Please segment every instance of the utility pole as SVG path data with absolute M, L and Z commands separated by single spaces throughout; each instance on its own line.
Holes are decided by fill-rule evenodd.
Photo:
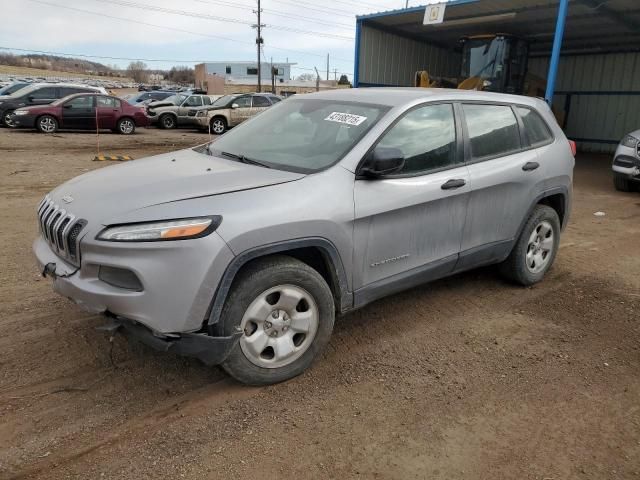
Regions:
M 326 79 L 328 82 L 329 78 L 329 67 L 330 69 L 329 62 L 329 52 L 327 55 L 326 73 Z
M 257 49 L 257 69 L 258 79 L 257 88 L 257 92 L 261 92 L 261 47 L 264 42 L 261 36 L 261 30 L 265 25 L 261 24 L 261 10 L 260 0 L 257 0 L 257 9 L 252 12 L 257 14 L 257 24 L 252 27 L 257 29 L 256 45 Z
M 338 81 L 337 80 L 337 68 L 334 68 L 334 80 Z
M 320 80 L 320 76 L 317 68 L 314 65 L 314 67 L 316 74 L 316 91 L 319 91 Z

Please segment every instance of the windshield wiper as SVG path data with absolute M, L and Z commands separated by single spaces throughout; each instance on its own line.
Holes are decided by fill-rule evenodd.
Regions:
M 273 168 L 266 164 L 245 156 L 241 154 L 236 154 L 228 152 L 221 152 L 221 155 L 231 158 L 235 159 L 243 163 L 260 166 L 267 168 Z

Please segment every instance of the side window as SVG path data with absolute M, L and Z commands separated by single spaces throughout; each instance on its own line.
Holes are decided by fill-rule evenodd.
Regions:
M 263 96 L 253 96 L 253 107 L 269 107 L 271 104 L 267 98 Z
M 552 141 L 553 137 L 549 128 L 545 122 L 538 113 L 531 109 L 524 107 L 517 107 L 517 110 L 523 122 L 525 130 L 531 145 L 534 146 L 547 143 Z
M 186 99 L 186 100 L 183 105 L 183 106 L 188 107 L 195 107 L 202 106 L 202 98 L 199 96 L 191 96 Z
M 231 74 L 231 66 L 226 66 L 225 69 L 226 74 Z
M 107 108 L 120 108 L 120 101 L 112 97 L 98 96 L 96 98 L 97 105 L 98 107 Z
M 207 96 L 203 96 L 205 97 L 202 97 L 204 104 L 205 105 L 211 105 L 212 103 L 211 98 Z
M 282 100 L 279 97 L 275 96 L 271 96 L 270 99 L 273 105 L 274 104 L 279 102 Z
M 425 106 L 412 110 L 403 117 L 382 137 L 376 146 L 391 148 L 397 148 L 403 152 L 405 159 L 405 165 L 400 174 L 413 174 L 449 166 L 456 163 L 456 135 L 453 108 L 452 104 L 438 104 Z
M 471 147 L 471 152 L 474 159 L 492 156 L 505 155 L 518 150 L 521 148 L 518 124 L 511 107 L 499 105 L 488 105 L 464 104 L 463 108 Z
M 233 103 L 237 104 L 240 108 L 247 108 L 251 107 L 251 97 L 249 96 L 242 96 L 244 97 L 239 97 L 234 100 Z
M 89 109 L 93 108 L 93 96 L 80 96 L 72 99 L 64 103 L 66 108 L 77 109 Z
M 53 99 L 57 98 L 56 93 L 56 89 L 53 87 L 44 87 L 46 88 L 41 88 L 32 92 L 29 96 L 35 99 Z

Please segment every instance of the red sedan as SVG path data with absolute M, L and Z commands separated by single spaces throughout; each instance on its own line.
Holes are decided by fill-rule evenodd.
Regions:
M 116 97 L 100 94 L 90 94 L 82 93 L 68 96 L 47 105 L 33 106 L 19 108 L 14 111 L 12 117 L 14 127 L 34 128 L 44 133 L 53 133 L 60 129 L 81 129 L 86 130 L 107 129 L 126 135 L 134 133 L 136 127 L 145 127 L 149 125 L 149 120 L 143 107 L 134 106 Z

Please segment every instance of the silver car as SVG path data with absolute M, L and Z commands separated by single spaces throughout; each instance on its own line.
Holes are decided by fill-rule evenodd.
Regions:
M 52 278 L 55 290 L 90 311 L 103 313 L 111 319 L 105 328 L 130 335 L 155 348 L 197 357 L 208 364 L 219 364 L 236 379 L 252 385 L 284 381 L 304 371 L 328 343 L 336 316 L 412 286 L 484 265 L 497 264 L 508 279 L 525 286 L 539 282 L 552 265 L 570 213 L 574 159 L 570 145 L 546 104 L 539 99 L 481 92 L 434 89 L 353 89 L 298 95 L 263 112 L 209 144 L 81 174 L 47 194 L 37 209 L 41 232 L 33 246 L 42 273 Z
M 625 136 L 619 144 L 615 153 L 612 167 L 613 171 L 614 185 L 617 190 L 627 192 L 640 188 L 640 130 L 636 130 Z
M 208 95 L 196 94 L 188 94 L 178 93 L 165 99 L 152 102 L 147 105 L 146 110 L 152 124 L 156 124 L 161 128 L 168 129 L 172 129 L 180 126 L 193 125 L 193 109 L 205 106 L 211 106 L 215 99 Z

